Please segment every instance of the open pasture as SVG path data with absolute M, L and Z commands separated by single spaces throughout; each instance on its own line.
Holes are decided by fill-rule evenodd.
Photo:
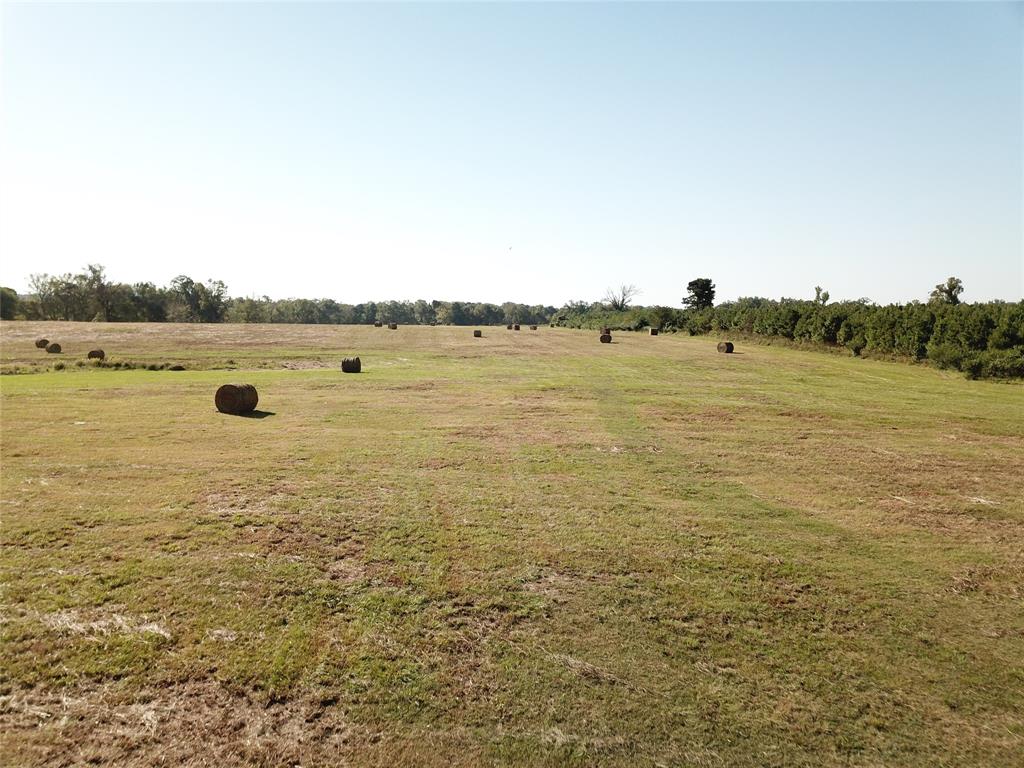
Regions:
M 1 377 L 3 634 L 0 650 L 0 760 L 5 765 L 646 765 L 653 766 L 930 765 L 1019 766 L 1024 749 L 1024 388 L 911 366 L 751 345 L 719 355 L 715 339 L 617 333 L 608 345 L 592 332 L 493 328 L 403 327 L 85 324 L 1 323 L 3 370 L 43 370 L 62 360 L 66 369 Z M 260 398 L 255 418 L 218 414 L 212 398 L 220 383 L 254 383 Z M 134 365 L 182 364 L 184 371 L 76 367 L 92 347 Z M 342 374 L 339 361 L 350 354 L 362 359 L 362 374 Z M 62 343 L 60 356 L 33 347 L 39 336 Z

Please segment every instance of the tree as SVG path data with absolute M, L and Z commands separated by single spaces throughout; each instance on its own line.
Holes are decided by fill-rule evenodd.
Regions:
M 111 311 L 114 301 L 110 283 L 106 280 L 104 267 L 100 265 L 88 264 L 83 274 L 85 287 L 90 295 L 93 313 L 92 320 L 107 321 L 115 319 Z
M 640 293 L 639 289 L 634 285 L 627 285 L 623 284 L 618 289 L 608 288 L 603 301 L 608 304 L 610 310 L 622 311 L 627 309 L 631 300 Z
M 687 284 L 688 295 L 682 299 L 683 306 L 693 309 L 705 309 L 713 307 L 715 294 L 715 286 L 710 278 L 698 278 L 691 281 Z
M 8 287 L 0 287 L 0 319 L 9 320 L 14 319 L 18 310 L 19 298 L 16 291 Z
M 223 322 L 228 300 L 227 287 L 223 281 L 217 280 L 208 280 L 206 284 L 199 286 L 201 298 L 200 311 L 200 322 Z
M 828 291 L 824 290 L 819 286 L 815 286 L 815 300 L 814 300 L 816 304 L 824 305 L 828 303 L 830 296 Z
M 34 274 L 30 276 L 30 285 L 38 307 L 39 319 L 78 321 L 88 321 L 92 316 L 88 314 L 90 299 L 84 275 L 73 275 L 69 273 L 61 276 L 51 276 L 47 274 Z
M 935 303 L 950 304 L 955 305 L 960 303 L 959 296 L 964 290 L 962 281 L 956 277 L 949 277 L 945 283 L 941 283 L 937 285 L 930 295 L 930 301 Z
M 432 304 L 421 299 L 416 301 L 413 306 L 413 316 L 417 324 L 426 325 L 436 321 L 436 311 Z
M 169 292 L 180 304 L 177 314 L 173 319 L 189 322 L 222 322 L 227 308 L 227 286 L 220 280 L 210 280 L 205 285 L 194 281 L 186 275 L 175 277 L 170 286 Z
M 131 285 L 131 303 L 133 308 L 134 320 L 148 322 L 162 322 L 167 320 L 167 304 L 168 298 L 166 289 L 156 287 L 153 283 L 145 282 Z

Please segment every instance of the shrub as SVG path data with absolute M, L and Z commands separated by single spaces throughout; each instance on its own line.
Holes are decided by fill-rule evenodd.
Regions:
M 998 350 L 990 350 L 973 355 L 964 362 L 963 369 L 968 378 L 974 379 L 985 378 L 1011 378 L 1024 377 L 1024 347 L 1017 347 L 1012 349 Z
M 967 354 L 963 348 L 956 344 L 944 341 L 936 342 L 934 340 L 929 342 L 927 355 L 929 360 L 941 369 L 945 369 L 949 368 L 961 370 Z

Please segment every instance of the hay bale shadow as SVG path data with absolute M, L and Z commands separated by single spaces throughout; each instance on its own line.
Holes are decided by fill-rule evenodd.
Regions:
M 261 419 L 277 415 L 276 412 L 258 410 L 254 410 L 246 413 L 238 414 L 239 417 L 246 418 Z

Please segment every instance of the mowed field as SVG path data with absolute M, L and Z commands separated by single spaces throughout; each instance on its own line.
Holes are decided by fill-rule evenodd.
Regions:
M 2 323 L 1 368 L 28 370 L 63 361 L 67 369 L 1 377 L 3 634 L 0 650 L 0 761 L 7 766 L 627 765 L 632 766 L 1020 766 L 1024 757 L 1024 386 L 966 379 L 922 367 L 751 345 L 718 355 L 714 339 L 620 334 L 603 346 L 594 332 L 489 328 L 476 340 L 471 328 Z M 260 397 L 256 418 L 225 416 L 212 406 L 218 384 L 255 383 Z M 76 368 L 93 346 L 134 365 L 184 364 L 188 371 Z M 340 358 L 359 353 L 364 373 L 341 374 Z M 60 357 L 33 348 L 39 335 L 64 345 Z

